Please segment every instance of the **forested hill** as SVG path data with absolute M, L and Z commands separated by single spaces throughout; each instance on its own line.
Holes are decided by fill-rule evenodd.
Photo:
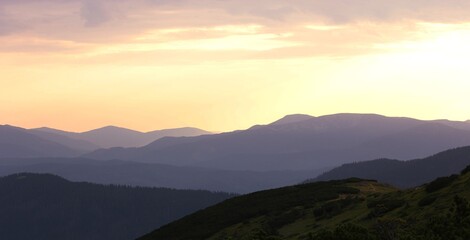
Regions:
M 174 190 L 169 189 L 116 186 L 109 186 L 86 183 L 74 183 L 53 175 L 21 173 L 0 178 L 0 239 L 17 240 L 31 239 L 38 240 L 52 240 L 56 239 L 81 240 L 85 239 L 90 240 L 126 240 L 135 238 L 155 228 L 184 216 L 195 211 L 217 203 L 233 196 L 225 193 L 213 193 L 206 191 Z
M 460 175 L 439 178 L 428 184 L 411 190 L 401 191 L 371 180 L 351 179 L 312 183 L 255 193 L 234 198 L 171 223 L 139 239 L 140 240 L 209 240 L 230 239 L 251 240 L 249 239 L 270 240 L 375 240 L 404 239 L 417 240 L 431 239 L 436 240 L 470 239 L 470 206 L 468 201 L 470 197 L 470 168 L 466 168 Z
M 401 188 L 406 188 L 418 186 L 439 177 L 446 176 L 458 173 L 464 168 L 470 164 L 470 147 L 460 147 L 462 148 L 451 149 L 426 158 L 406 161 L 383 159 L 347 164 L 342 165 L 327 172 L 310 181 L 310 182 L 319 181 L 324 181 L 349 178 L 353 177 L 369 179 L 375 179 L 380 182 L 389 184 Z

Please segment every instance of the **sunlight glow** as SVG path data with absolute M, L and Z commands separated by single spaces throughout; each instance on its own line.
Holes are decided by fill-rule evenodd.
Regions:
M 134 52 L 138 51 L 143 52 L 148 52 L 160 50 L 206 50 L 210 51 L 225 50 L 240 50 L 263 51 L 279 48 L 295 46 L 300 44 L 282 40 L 292 34 L 287 33 L 282 35 L 272 34 L 262 34 L 240 35 L 233 35 L 219 38 L 203 39 L 179 41 L 174 41 L 163 43 L 141 43 L 119 44 L 112 46 L 100 48 L 92 54 L 107 54 L 125 52 Z
M 139 8 L 132 8 L 136 2 L 110 1 L 89 16 L 82 16 L 80 2 L 57 4 L 47 1 L 38 1 L 21 4 L 10 1 L 0 12 L 0 115 L 4 123 L 28 127 L 53 126 L 60 128 L 79 131 L 111 124 L 141 130 L 187 126 L 193 126 L 215 131 L 224 131 L 247 128 L 257 123 L 266 123 L 287 114 L 300 113 L 319 115 L 341 112 L 375 113 L 396 116 L 406 116 L 426 119 L 441 118 L 465 120 L 470 118 L 470 110 L 464 107 L 470 102 L 470 43 L 470 23 L 464 19 L 449 21 L 438 16 L 433 20 L 406 17 L 386 18 L 372 14 L 360 16 L 340 8 L 341 15 L 331 15 L 328 9 L 311 9 L 312 12 L 300 12 L 287 8 L 274 8 L 267 11 L 256 11 L 244 5 L 220 1 L 216 6 L 227 4 L 227 10 L 198 5 L 156 5 L 143 5 Z M 315 16 L 322 10 L 329 16 Z
M 334 30 L 343 29 L 347 26 L 333 25 L 307 25 L 304 27 L 311 30 L 324 31 L 329 31 Z

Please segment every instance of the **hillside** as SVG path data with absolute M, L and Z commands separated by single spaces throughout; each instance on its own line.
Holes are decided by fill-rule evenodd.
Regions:
M 343 165 L 327 172 L 310 181 L 323 181 L 350 178 L 353 177 L 368 179 L 375 179 L 380 182 L 390 184 L 397 187 L 404 188 L 415 187 L 430 181 L 438 177 L 446 176 L 457 173 L 466 166 L 470 164 L 470 146 L 445 151 L 426 158 L 406 161 L 402 161 L 386 159 L 381 159 L 348 164 Z
M 234 196 L 223 193 L 213 193 L 205 191 L 190 191 L 150 188 L 135 188 L 120 186 L 108 186 L 85 183 L 74 183 L 53 175 L 43 174 L 27 174 L 23 173 L 0 178 L 0 239 L 17 240 L 31 239 L 44 240 L 64 239 L 75 240 L 101 240 L 105 239 L 122 240 L 132 239 L 147 232 L 156 227 L 177 219 L 197 210 L 214 204 Z
M 272 124 L 262 126 L 258 126 L 242 131 L 195 137 L 171 138 L 163 138 L 141 148 L 122 148 L 102 149 L 83 156 L 95 159 L 117 159 L 185 166 L 192 166 L 232 170 L 256 170 L 261 171 L 318 169 L 328 167 L 335 167 L 342 164 L 369 159 L 388 158 L 404 160 L 425 157 L 437 152 L 452 148 L 470 145 L 470 131 L 457 129 L 441 123 L 405 118 L 388 117 L 370 114 L 337 114 L 318 117 L 314 117 L 299 115 L 288 116 Z
M 470 206 L 468 202 L 470 198 L 470 167 L 461 174 L 437 179 L 428 185 L 405 191 L 400 191 L 394 188 L 371 180 L 351 179 L 312 183 L 255 193 L 230 199 L 214 206 L 198 212 L 167 225 L 139 239 L 140 240 L 151 240 L 164 239 L 169 240 L 230 239 L 311 240 L 356 239 L 374 240 L 385 239 L 434 239 L 438 240 L 461 239 L 470 239 Z
M 464 121 L 458 121 L 440 120 L 435 120 L 435 122 L 438 122 L 455 128 L 465 130 L 470 130 L 470 120 Z
M 37 158 L 33 159 L 0 159 L 0 176 L 4 176 L 16 173 L 26 172 L 35 173 L 48 173 L 60 176 L 73 181 L 83 181 L 104 184 L 118 184 L 134 186 L 163 187 L 182 189 L 186 189 L 219 191 L 239 193 L 245 193 L 291 185 L 302 181 L 313 176 L 317 176 L 322 171 L 285 171 L 267 172 L 245 171 L 234 171 L 188 167 L 180 167 L 161 164 L 143 163 L 113 160 L 107 161 L 95 160 L 80 158 Z

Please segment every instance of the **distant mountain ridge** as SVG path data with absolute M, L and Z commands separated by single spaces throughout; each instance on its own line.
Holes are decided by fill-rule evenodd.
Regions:
M 114 147 L 123 145 L 141 146 L 161 138 L 169 136 L 197 136 L 211 133 L 195 128 L 189 128 L 167 129 L 143 133 L 133 130 L 110 126 L 82 133 L 74 133 L 45 127 L 33 129 L 28 129 L 7 125 L 0 125 L 0 158 L 50 157 L 75 157 L 105 147 Z
M 453 127 L 459 129 L 466 130 L 470 130 L 470 120 L 465 121 L 461 122 L 459 121 L 441 120 L 436 120 L 433 122 L 436 122 L 444 124 L 448 126 Z
M 295 114 L 291 115 L 288 115 L 268 125 L 280 125 L 294 123 L 309 120 L 315 117 L 309 115 L 303 114 Z
M 463 146 L 470 145 L 470 131 L 449 126 L 450 124 L 399 117 L 389 117 L 373 114 L 336 114 L 317 117 L 302 115 L 296 115 L 288 116 L 272 124 L 256 126 L 247 130 L 196 137 L 168 138 L 160 139 L 146 146 L 138 148 L 122 148 L 102 149 L 83 156 L 98 159 L 118 159 L 166 164 L 182 166 L 192 166 L 236 170 L 254 170 L 261 171 L 314 169 L 337 166 L 341 164 L 378 158 L 411 159 L 423 157 L 447 149 Z
M 39 129 L 34 129 L 30 130 L 27 130 L 28 132 L 33 134 L 41 138 L 61 144 L 70 148 L 75 149 L 81 152 L 89 152 L 100 148 L 99 146 L 87 141 L 73 138 L 61 133 L 61 131 L 46 131 Z
M 470 146 L 448 150 L 431 156 L 426 158 L 404 161 L 385 159 L 380 159 L 369 161 L 345 164 L 339 167 L 333 169 L 307 182 L 335 180 L 354 177 L 366 179 L 375 179 L 382 183 L 390 184 L 397 187 L 406 188 L 415 187 L 430 181 L 436 178 L 446 176 L 457 173 L 470 164 Z
M 65 145 L 39 136 L 29 130 L 7 125 L 0 125 L 0 158 L 10 158 L 45 157 L 56 157 L 63 156 L 67 157 L 76 156 L 83 152 L 69 147 Z M 59 136 L 59 140 L 64 141 L 63 137 Z
M 141 147 L 161 138 L 165 137 L 198 136 L 212 133 L 201 129 L 188 127 L 182 128 L 168 129 L 158 130 L 147 132 L 142 132 L 125 128 L 113 126 L 108 126 L 80 133 L 69 132 L 48 128 L 37 128 L 36 131 L 49 132 L 64 135 L 70 138 L 85 141 L 101 148 L 124 147 Z

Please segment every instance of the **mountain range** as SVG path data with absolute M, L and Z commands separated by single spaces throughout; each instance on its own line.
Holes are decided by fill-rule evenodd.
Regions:
M 258 125 L 246 130 L 218 134 L 193 137 L 165 138 L 159 139 L 141 148 L 114 148 L 97 150 L 83 156 L 88 158 L 105 160 L 116 159 L 165 164 L 180 166 L 191 166 L 231 170 L 246 170 L 265 171 L 318 169 L 328 167 L 333 167 L 346 163 L 382 158 L 388 158 L 404 160 L 424 157 L 448 149 L 463 146 L 470 145 L 470 130 L 466 130 L 468 122 L 438 121 L 425 121 L 408 118 L 388 117 L 371 114 L 335 114 L 318 117 L 314 117 L 303 115 L 291 115 L 267 125 Z
M 155 140 L 168 136 L 195 136 L 205 134 L 209 134 L 209 132 L 194 128 L 183 128 L 162 130 L 144 133 L 122 128 L 114 127 L 106 127 L 82 133 L 74 133 L 48 128 L 27 129 L 6 125 L 0 125 L 0 158 L 46 157 L 74 157 L 102 148 L 109 147 L 132 146 L 142 146 Z
M 76 156 L 82 153 L 78 150 L 66 145 L 70 144 L 75 144 L 75 141 L 61 136 L 57 136 L 57 142 L 50 138 L 43 138 L 26 129 L 5 125 L 0 125 L 0 158 L 16 157 L 20 158 L 35 157 L 48 157 L 71 156 Z M 81 146 L 82 142 L 76 144 Z
M 183 128 L 166 129 L 147 132 L 142 132 L 125 128 L 113 126 L 108 126 L 80 133 L 68 132 L 50 128 L 37 128 L 32 130 L 42 132 L 46 132 L 69 137 L 70 138 L 85 141 L 97 146 L 95 149 L 101 148 L 122 147 L 142 147 L 158 139 L 165 137 L 178 137 L 187 136 L 185 137 L 198 136 L 207 134 L 211 134 L 211 132 L 206 131 L 196 128 L 187 127 Z
M 166 135 L 193 134 L 185 130 L 170 130 L 152 134 L 114 127 L 107 127 L 84 133 L 71 133 L 48 128 L 26 129 L 6 125 L 0 127 L 0 177 L 0 198 L 0 239 L 132 239 L 156 229 L 141 239 L 272 239 L 320 240 L 335 239 L 356 239 L 377 240 L 387 236 L 397 236 L 401 239 L 470 239 L 470 207 L 468 203 L 470 176 L 470 146 L 470 135 L 470 123 L 444 120 L 425 121 L 408 118 L 387 117 L 373 114 L 336 114 L 318 117 L 306 115 L 290 115 L 266 125 L 257 125 L 245 130 L 216 134 L 205 134 L 197 130 L 202 136 L 160 137 Z M 105 149 L 105 143 L 110 145 L 132 146 Z M 158 137 L 155 141 L 141 136 Z M 193 190 L 171 190 L 167 188 L 188 189 Z M 247 194 L 236 198 L 236 193 Z
M 32 129 L 41 132 L 53 133 L 59 135 L 66 136 L 72 139 L 76 139 L 88 142 L 94 145 L 98 148 L 125 147 L 142 147 L 154 141 L 164 137 L 197 136 L 211 134 L 210 132 L 196 128 L 188 127 L 184 128 L 166 129 L 147 132 L 143 132 L 114 126 L 108 126 L 80 133 L 69 132 L 48 128 L 42 128 Z
M 145 133 L 114 127 L 107 127 L 83 133 L 71 133 L 48 128 L 36 129 L 24 129 L 11 126 L 0 126 L 0 175 L 4 176 L 18 172 L 51 173 L 73 180 L 107 184 L 122 184 L 134 186 L 167 187 L 182 189 L 201 189 L 245 193 L 285 186 L 317 177 L 322 172 L 344 164 L 384 158 L 397 160 L 381 160 L 380 166 L 411 165 L 399 161 L 425 157 L 440 151 L 461 146 L 470 145 L 470 131 L 466 130 L 469 123 L 443 120 L 425 121 L 408 118 L 387 117 L 373 114 L 337 114 L 318 117 L 306 115 L 289 115 L 270 124 L 254 126 L 246 130 L 217 134 L 188 137 L 163 137 L 143 147 L 100 149 L 87 153 L 86 149 L 91 150 L 98 147 L 95 143 L 111 139 L 136 143 L 136 136 L 142 135 L 155 137 L 172 134 L 192 134 L 187 129 L 158 131 Z M 453 168 L 443 166 L 433 171 L 424 171 L 421 175 L 407 170 L 408 175 L 394 174 L 387 168 L 364 171 L 369 175 L 357 175 L 357 177 L 372 178 L 401 187 L 416 186 L 436 177 L 452 173 L 467 163 L 465 158 L 458 161 Z M 346 174 L 338 174 L 336 178 L 324 178 L 333 179 L 352 177 Z M 194 134 L 204 133 L 204 131 L 195 130 Z M 92 144 L 89 139 L 95 139 Z M 443 162 L 455 160 L 449 159 Z
M 0 239 L 17 240 L 31 239 L 42 240 L 61 240 L 65 239 L 74 240 L 101 240 L 105 239 L 122 240 L 133 239 L 161 225 L 234 196 L 226 193 L 214 193 L 206 191 L 178 190 L 120 186 L 109 186 L 86 183 L 71 182 L 59 177 L 48 174 L 38 174 L 22 173 L 0 178 Z

